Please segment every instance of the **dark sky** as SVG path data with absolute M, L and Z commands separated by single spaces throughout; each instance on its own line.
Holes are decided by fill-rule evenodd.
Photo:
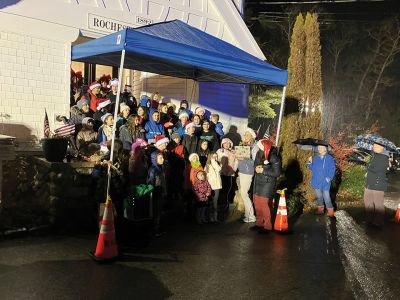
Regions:
M 351 0 L 329 1 L 280 1 L 276 0 L 270 1 L 264 1 L 246 0 L 246 7 L 251 7 L 253 11 L 261 14 L 265 14 L 272 18 L 276 18 L 278 20 L 283 17 L 285 17 L 285 10 L 291 7 L 297 7 L 304 11 L 317 7 L 321 10 L 320 15 L 320 19 L 326 20 L 330 20 L 334 19 L 344 21 L 342 22 L 351 21 L 369 22 L 383 19 L 394 15 L 400 13 L 400 0 L 388 0 L 384 1 L 380 0 L 369 0 L 359 1 Z

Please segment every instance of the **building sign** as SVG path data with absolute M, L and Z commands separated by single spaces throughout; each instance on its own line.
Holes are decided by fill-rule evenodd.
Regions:
M 153 20 L 145 18 L 138 16 L 136 16 L 136 22 L 137 24 L 148 25 L 153 23 Z
M 88 29 L 96 31 L 99 31 L 109 33 L 117 32 L 126 28 L 132 28 L 137 27 L 133 24 L 131 24 L 112 19 L 92 14 L 88 14 Z M 137 24 L 144 25 L 152 24 L 153 20 L 137 16 L 136 16 L 135 20 Z

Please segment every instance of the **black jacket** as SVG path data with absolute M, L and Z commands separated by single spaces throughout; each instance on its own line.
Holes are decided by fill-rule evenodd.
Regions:
M 216 152 L 220 147 L 220 142 L 217 134 L 212 130 L 208 131 L 210 132 L 202 132 L 199 137 L 200 140 L 205 139 L 209 141 L 209 148 L 212 150 L 210 151 Z
M 188 156 L 193 153 L 197 153 L 198 137 L 194 135 L 191 136 L 187 134 L 186 133 L 183 137 L 182 144 L 184 147 L 186 151 L 187 156 Z
M 387 155 L 375 153 L 368 167 L 366 182 L 366 188 L 368 189 L 380 191 L 386 191 L 387 187 L 387 177 L 386 175 L 389 164 Z
M 258 195 L 272 199 L 275 195 L 276 190 L 275 190 L 277 178 L 281 175 L 281 162 L 277 154 L 275 149 L 272 149 L 269 155 L 269 162 L 266 166 L 264 163 L 265 159 L 264 156 L 264 152 L 260 150 L 257 153 L 254 164 L 255 167 L 261 165 L 263 166 L 263 173 L 255 173 L 254 180 L 254 192 Z

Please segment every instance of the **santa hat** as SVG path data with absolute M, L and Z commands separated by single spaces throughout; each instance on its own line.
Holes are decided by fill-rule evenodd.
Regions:
M 98 87 L 102 87 L 101 86 L 96 80 L 95 82 L 91 83 L 89 87 L 90 90 L 92 90 Z
M 107 99 L 107 100 L 106 99 L 102 100 L 99 104 L 98 103 L 97 110 L 100 110 L 110 104 L 111 104 L 111 101 Z
M 194 127 L 195 127 L 195 126 L 194 122 L 192 122 L 188 123 L 185 127 L 185 132 L 187 133 L 189 128 Z
M 195 112 L 195 114 L 199 115 L 201 111 L 202 113 L 203 111 L 203 115 L 205 113 L 205 109 L 201 107 L 196 107 Z
M 121 112 L 127 109 L 130 111 L 130 107 L 124 103 L 121 103 L 120 106 L 120 112 Z
M 264 164 L 267 164 L 268 157 L 271 149 L 273 145 L 273 142 L 271 140 L 267 139 L 262 139 L 257 142 L 257 144 L 258 148 L 264 152 L 264 160 L 265 158 Z
M 193 161 L 191 160 L 195 157 L 197 157 L 198 161 L 199 159 L 199 155 L 195 153 L 191 153 L 193 154 L 190 154 L 188 159 L 190 160 L 188 161 Z
M 156 141 L 155 146 L 157 147 L 165 143 L 169 143 L 169 139 L 163 135 L 157 135 L 155 138 Z
M 251 135 L 253 139 L 255 139 L 257 135 L 256 134 L 254 130 L 250 128 L 248 128 L 245 130 L 245 134 L 247 132 L 251 134 L 249 135 Z
M 118 78 L 112 78 L 114 79 L 110 80 L 109 85 L 112 86 L 118 86 L 119 82 Z

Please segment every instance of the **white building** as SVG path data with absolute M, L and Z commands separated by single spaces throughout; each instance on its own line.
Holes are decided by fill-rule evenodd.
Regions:
M 113 68 L 102 66 L 85 66 L 81 63 L 71 63 L 71 46 L 91 38 L 95 38 L 121 29 L 125 26 L 136 27 L 152 23 L 178 19 L 226 41 L 261 59 L 266 59 L 240 16 L 244 6 L 242 0 L 9 0 L 0 2 L 0 133 L 15 136 L 21 141 L 39 141 L 43 136 L 44 109 L 48 112 L 51 130 L 61 125 L 55 119 L 56 115 L 69 115 L 70 83 L 70 74 L 71 66 L 77 71 L 85 71 L 84 76 L 98 78 L 104 73 L 111 74 Z M 203 85 L 199 86 L 192 81 L 135 71 L 125 71 L 124 76 L 124 83 L 133 83 L 135 95 L 157 91 L 165 98 L 175 100 L 187 99 L 195 103 L 202 102 L 202 95 L 216 95 L 215 86 Z M 247 125 L 247 118 L 230 116 L 221 112 L 226 130 L 231 123 L 241 128 Z M 243 89 L 231 92 L 239 97 L 239 101 L 232 101 L 231 105 L 240 105 L 247 109 L 247 93 Z

